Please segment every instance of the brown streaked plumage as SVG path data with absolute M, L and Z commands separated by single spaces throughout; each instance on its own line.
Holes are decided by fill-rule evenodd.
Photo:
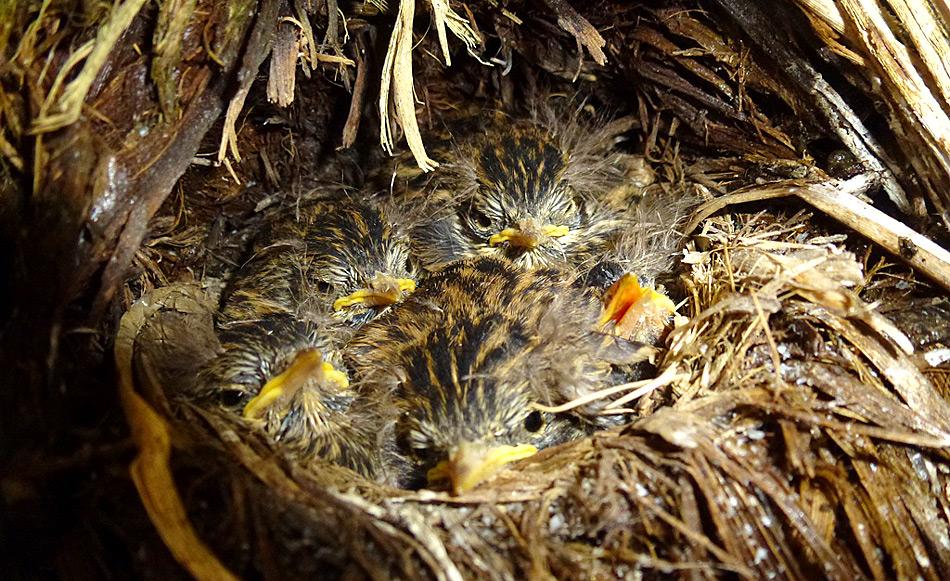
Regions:
M 210 400 L 244 419 L 271 438 L 283 450 L 301 461 L 317 457 L 348 467 L 368 477 L 385 480 L 387 471 L 381 438 L 388 422 L 379 414 L 382 409 L 361 397 L 351 388 L 341 360 L 339 346 L 351 330 L 327 317 L 320 321 L 304 321 L 285 315 L 269 315 L 251 324 L 236 325 L 220 330 L 221 352 L 200 372 L 198 396 L 206 401 Z
M 336 318 L 358 325 L 368 320 L 415 288 L 414 269 L 409 257 L 409 239 L 404 225 L 400 225 L 392 207 L 371 201 L 338 196 L 279 211 L 268 219 L 253 244 L 251 255 L 234 276 L 221 310 L 223 321 L 252 321 L 271 314 L 285 314 L 296 316 L 313 308 L 331 307 Z
M 584 415 L 549 414 L 533 409 L 532 404 L 559 404 L 600 387 L 612 377 L 611 362 L 631 363 L 644 357 L 638 346 L 610 340 L 592 331 L 602 310 L 598 301 L 576 286 L 567 272 L 554 268 L 525 270 L 502 258 L 477 258 L 456 263 L 430 276 L 411 297 L 357 332 L 345 351 L 363 392 L 388 394 L 399 417 L 396 423 L 397 446 L 412 467 L 405 482 L 419 484 L 427 474 L 451 477 L 457 493 L 487 474 L 483 468 L 523 456 L 529 449 L 539 449 L 587 433 Z
M 406 196 L 429 208 L 433 215 L 414 230 L 415 249 L 425 266 L 434 270 L 457 259 L 478 256 L 504 256 L 520 266 L 533 267 L 595 262 L 629 223 L 617 204 L 617 192 L 626 189 L 626 156 L 613 150 L 615 139 L 624 126 L 582 121 L 580 112 L 560 116 L 545 108 L 533 120 L 509 118 L 499 113 L 473 129 L 471 122 L 459 124 L 454 143 L 437 152 L 443 166 L 431 174 L 413 179 Z
M 201 371 L 199 395 L 243 416 L 291 454 L 303 460 L 316 456 L 351 467 L 367 476 L 385 478 L 380 439 L 385 423 L 380 416 L 382 410 L 351 390 L 339 352 L 352 330 L 398 301 L 415 287 L 407 239 L 388 206 L 341 196 L 282 210 L 268 217 L 253 243 L 250 257 L 235 274 L 224 297 L 218 321 L 221 350 Z
M 303 463 L 318 457 L 343 465 L 374 479 L 386 480 L 389 472 L 383 445 L 387 422 L 377 410 L 386 410 L 358 397 L 343 381 L 337 344 L 345 340 L 349 328 L 325 316 L 320 322 L 303 322 L 284 315 L 272 315 L 252 325 L 224 330 L 215 328 L 213 316 L 218 306 L 197 284 L 180 283 L 152 290 L 140 299 L 122 319 L 117 345 L 123 351 L 123 365 L 131 364 L 136 381 L 180 404 L 198 404 L 210 410 L 245 419 L 249 426 L 260 430 L 284 452 Z M 271 393 L 270 401 L 261 401 L 261 392 Z

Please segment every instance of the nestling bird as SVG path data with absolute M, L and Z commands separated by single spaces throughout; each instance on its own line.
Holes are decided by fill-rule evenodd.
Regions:
M 684 235 L 679 232 L 696 200 L 692 196 L 679 192 L 674 196 L 661 190 L 646 193 L 626 210 L 630 227 L 618 236 L 611 248 L 602 254 L 601 259 L 587 274 L 585 283 L 603 299 L 605 309 L 600 321 L 608 331 L 629 339 L 652 344 L 656 343 L 671 322 L 675 312 L 675 304 L 664 294 L 662 283 L 671 273 L 683 244 Z
M 646 357 L 641 345 L 615 340 L 592 331 L 602 310 L 598 301 L 575 284 L 571 275 L 558 268 L 523 269 L 502 258 L 478 258 L 457 262 L 430 276 L 412 296 L 358 331 L 345 352 L 364 393 L 388 393 L 398 414 L 395 428 L 397 447 L 411 466 L 403 483 L 418 485 L 427 479 L 450 479 L 455 493 L 468 490 L 507 462 L 529 456 L 536 450 L 586 434 L 593 416 L 545 413 L 533 406 L 561 403 L 592 391 L 611 379 L 613 363 L 629 364 Z
M 371 403 L 355 397 L 355 392 L 349 388 L 346 375 L 332 366 L 339 363 L 339 351 L 334 347 L 348 327 L 326 317 L 322 323 L 306 323 L 281 315 L 269 316 L 257 323 L 225 331 L 215 330 L 214 319 L 215 301 L 195 283 L 177 283 L 148 292 L 123 316 L 116 342 L 117 365 L 144 390 L 162 393 L 172 402 L 203 405 L 207 409 L 245 418 L 250 424 L 259 428 L 291 456 L 303 462 L 319 457 L 348 467 L 368 477 L 386 480 L 383 432 L 386 424 Z
M 341 196 L 302 205 L 299 209 L 283 210 L 268 218 L 253 244 L 251 256 L 233 277 L 224 299 L 217 324 L 221 350 L 201 371 L 199 395 L 215 400 L 256 426 L 294 456 L 303 459 L 318 456 L 350 467 L 368 476 L 379 477 L 382 472 L 379 436 L 381 429 L 380 411 L 350 388 L 346 371 L 341 366 L 340 351 L 352 330 L 415 289 L 407 241 L 386 205 Z
M 283 210 L 268 218 L 254 242 L 251 256 L 234 276 L 221 310 L 222 321 L 251 321 L 270 314 L 296 314 L 313 306 L 331 305 L 336 318 L 358 325 L 368 320 L 415 288 L 414 268 L 409 255 L 409 239 L 392 206 L 370 200 L 356 200 L 342 195 Z
M 385 445 L 379 438 L 385 423 L 373 405 L 351 389 L 348 376 L 341 364 L 339 348 L 350 329 L 328 317 L 321 321 L 304 321 L 285 315 L 268 315 L 254 322 L 235 325 L 220 331 L 221 351 L 200 371 L 198 397 L 212 401 L 237 414 L 272 438 L 286 452 L 300 461 L 318 457 L 350 468 L 368 477 L 384 480 L 386 472 L 382 450 Z
M 412 179 L 406 197 L 428 207 L 433 216 L 414 230 L 415 250 L 426 267 L 434 270 L 452 261 L 472 256 L 501 256 L 525 267 L 593 263 L 629 223 L 622 209 L 629 178 L 626 156 L 613 150 L 616 138 L 630 123 L 583 123 L 580 111 L 561 116 L 545 108 L 532 119 L 513 120 L 498 112 L 476 129 L 466 126 L 456 131 L 457 142 L 438 151 L 442 167 L 426 177 Z

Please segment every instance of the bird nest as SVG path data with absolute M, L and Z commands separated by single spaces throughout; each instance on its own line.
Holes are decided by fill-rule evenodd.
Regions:
M 942 547 L 948 533 L 941 500 L 947 482 L 950 406 L 916 364 L 911 340 L 858 296 L 874 279 L 853 253 L 843 249 L 844 235 L 818 235 L 806 214 L 778 218 L 759 213 L 709 219 L 700 225 L 699 244 L 690 244 L 684 255 L 685 316 L 665 340 L 656 378 L 629 385 L 623 403 L 637 410 L 629 425 L 546 450 L 464 495 L 385 488 L 332 465 L 294 463 L 227 416 L 191 408 L 160 420 L 130 400 L 128 410 L 138 428 L 152 435 L 167 429 L 187 442 L 185 464 L 202 467 L 198 497 L 219 496 L 214 504 L 192 512 L 195 523 L 235 572 L 366 574 L 373 577 L 499 578 L 546 576 L 575 578 L 697 571 L 709 576 L 729 572 L 748 577 L 792 577 L 932 574 L 948 566 Z M 160 478 L 162 458 L 145 446 L 132 471 L 154 517 L 169 536 L 190 534 L 166 504 L 171 483 Z M 190 298 L 173 290 L 132 308 L 139 336 L 149 333 L 149 317 L 163 311 L 189 312 Z M 183 539 L 165 539 L 190 550 L 183 558 L 192 571 L 216 571 L 213 559 Z M 169 408 L 161 394 L 152 393 L 157 409 Z
M 8 406 L 25 432 L 78 420 L 67 411 L 77 390 L 106 411 L 116 404 L 103 346 L 114 342 L 121 405 L 134 443 L 131 477 L 146 513 L 173 558 L 197 578 L 320 576 L 471 578 L 681 576 L 939 578 L 950 569 L 950 422 L 945 363 L 950 311 L 939 291 L 950 287 L 948 255 L 929 238 L 946 239 L 946 94 L 939 56 L 948 36 L 922 43 L 921 30 L 948 30 L 930 3 L 911 20 L 902 3 L 734 2 L 730 0 L 646 6 L 607 1 L 583 8 L 566 2 L 428 3 L 430 34 L 422 27 L 421 2 L 343 4 L 167 2 L 147 10 L 139 0 L 91 8 L 82 20 L 54 1 L 35 8 L 14 7 L 0 34 L 3 49 L 0 148 L 4 191 L 25 193 L 5 197 L 2 218 L 12 226 L 15 315 L 4 336 L 7 353 L 22 353 L 23 389 Z M 541 451 L 464 494 L 390 488 L 320 460 L 296 461 L 236 416 L 174 400 L 155 379 L 155 363 L 139 356 L 143 343 L 161 344 L 167 321 L 200 311 L 197 298 L 226 279 L 267 207 L 292 200 L 318 180 L 357 185 L 383 148 L 405 148 L 420 169 L 439 171 L 424 134 L 437 132 L 439 114 L 463 112 L 473 101 L 507 104 L 557 92 L 582 93 L 589 107 L 616 113 L 641 164 L 629 186 L 642 199 L 698 200 L 664 283 L 679 306 L 674 326 L 660 339 L 652 376 L 561 405 L 583 405 L 598 397 L 625 411 L 623 425 Z M 95 447 L 123 437 L 104 428 L 103 415 L 93 414 L 82 454 L 3 480 L 5 501 L 29 503 L 30 479 L 89 466 L 127 466 L 131 450 Z M 122 570 L 115 546 L 135 545 L 127 541 L 91 544 L 106 570 Z M 796 36 L 775 35 L 762 6 L 801 26 Z M 149 550 L 139 565 L 147 571 L 168 556 Z M 111 512 L 140 515 L 138 499 Z M 111 536 L 134 537 L 142 527 L 121 527 Z M 72 542 L 59 555 L 81 554 L 86 544 Z M 55 381 L 74 388 L 49 396 Z M 254 80 L 267 62 L 266 86 Z M 882 99 L 879 111 L 855 114 Z M 57 446 L 75 432 L 60 429 Z

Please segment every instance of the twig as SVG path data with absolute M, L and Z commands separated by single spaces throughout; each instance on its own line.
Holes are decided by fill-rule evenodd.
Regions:
M 910 148 L 907 158 L 924 182 L 932 184 L 927 190 L 931 200 L 941 213 L 945 224 L 950 228 L 950 217 L 946 211 L 950 201 L 946 186 L 950 172 L 950 119 L 945 108 L 950 106 L 946 99 L 950 89 L 950 79 L 946 70 L 949 47 L 946 34 L 934 19 L 925 2 L 913 2 L 913 9 L 903 0 L 890 1 L 886 7 L 876 0 L 842 0 L 839 5 L 848 23 L 848 29 L 877 65 L 875 74 L 880 74 L 891 111 L 892 123 L 896 122 L 904 128 L 903 145 Z M 913 55 L 906 44 L 908 35 L 917 51 Z M 937 96 L 930 89 L 934 84 L 938 88 Z M 896 13 L 898 23 L 891 24 Z
M 264 2 L 257 16 L 254 26 L 251 30 L 240 68 L 237 74 L 239 85 L 227 107 L 218 154 L 218 161 L 224 161 L 229 149 L 236 162 L 241 162 L 237 142 L 236 122 L 261 64 L 270 52 L 269 45 L 278 21 L 277 14 L 281 2 L 274 0 Z
M 289 22 L 282 22 L 278 26 L 273 43 L 266 91 L 268 101 L 275 103 L 280 107 L 287 107 L 292 103 L 295 95 L 295 86 L 297 55 L 297 32 Z
M 819 184 L 810 187 L 792 188 L 793 193 L 814 207 L 879 244 L 931 278 L 946 290 L 950 290 L 950 253 L 939 245 L 895 219 L 858 199 L 853 193 L 866 187 L 868 176 L 862 175 L 843 182 Z
M 904 260 L 931 278 L 945 289 L 950 290 L 950 253 L 939 245 L 900 222 L 858 199 L 856 195 L 866 193 L 875 182 L 875 175 L 862 174 L 847 180 L 831 180 L 808 184 L 797 182 L 788 182 L 717 198 L 698 208 L 686 229 L 687 233 L 692 231 L 704 220 L 714 213 L 730 205 L 795 195 L 826 214 L 858 232 Z
M 785 197 L 791 195 L 787 189 L 774 189 L 768 188 L 759 188 L 718 197 L 711 200 L 698 207 L 694 212 L 684 231 L 688 234 L 694 231 L 700 223 L 721 210 L 732 205 Z
M 564 0 L 545 0 L 546 4 L 555 12 L 560 27 L 574 36 L 578 45 L 579 59 L 583 60 L 582 46 L 587 48 L 595 62 L 602 67 L 607 61 L 603 48 L 606 44 L 605 40 L 595 28 L 569 4 Z
M 363 108 L 363 101 L 367 87 L 368 58 L 365 53 L 364 37 L 361 35 L 357 37 L 355 49 L 357 62 L 356 75 L 350 106 L 342 135 L 342 148 L 348 148 L 355 143 L 361 120 Z

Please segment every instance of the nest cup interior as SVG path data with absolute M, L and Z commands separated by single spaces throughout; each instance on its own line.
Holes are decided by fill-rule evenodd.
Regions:
M 186 571 L 197 578 L 318 575 L 387 578 L 587 578 L 667 575 L 802 578 L 937 578 L 950 567 L 946 489 L 950 483 L 950 411 L 946 365 L 950 318 L 938 252 L 919 233 L 891 228 L 895 217 L 944 242 L 936 173 L 886 110 L 870 107 L 875 97 L 853 57 L 873 59 L 833 24 L 791 2 L 768 8 L 801 28 L 792 38 L 767 34 L 765 3 L 738 8 L 732 2 L 632 5 L 623 2 L 464 4 L 401 2 L 304 6 L 265 1 L 251 21 L 189 8 L 175 28 L 171 3 L 119 18 L 134 2 L 98 19 L 103 40 L 122 37 L 93 87 L 82 123 L 71 125 L 45 109 L 31 130 L 51 134 L 36 162 L 45 174 L 93 192 L 76 255 L 78 267 L 57 292 L 73 301 L 63 316 L 76 324 L 81 309 L 114 345 L 118 399 L 102 346 L 74 332 L 67 341 L 73 374 L 94 387 L 117 427 L 120 404 L 134 444 L 104 455 L 107 475 L 77 512 L 90 515 L 86 528 L 104 570 Z M 169 338 L 228 346 L 221 312 L 240 269 L 274 248 L 253 246 L 276 213 L 298 216 L 329 187 L 349 201 L 370 190 L 377 200 L 391 199 L 408 183 L 479 177 L 474 159 L 457 164 L 441 154 L 488 126 L 502 144 L 522 118 L 556 132 L 566 116 L 574 120 L 560 143 L 610 142 L 596 154 L 578 146 L 564 178 L 577 188 L 596 187 L 605 173 L 622 173 L 624 186 L 603 194 L 621 200 L 638 218 L 619 238 L 624 260 L 584 265 L 584 281 L 600 281 L 601 292 L 627 273 L 662 291 L 678 312 L 669 325 L 643 339 L 656 349 L 628 380 L 602 384 L 597 392 L 542 403 L 556 415 L 595 409 L 598 429 L 530 454 L 519 454 L 472 489 L 454 492 L 411 478 L 400 487 L 289 446 L 285 429 L 265 430 L 267 408 L 286 394 L 260 401 L 239 390 L 196 395 L 194 385 L 207 359 Z M 417 267 L 367 295 L 350 294 L 303 323 L 317 325 L 368 297 L 427 292 L 423 268 Z M 489 251 L 565 238 L 560 225 L 519 226 L 484 237 Z M 360 388 L 359 377 L 342 378 L 349 362 L 307 345 L 306 373 L 323 375 L 342 393 Z M 438 215 L 445 189 L 433 186 L 418 203 L 423 215 Z M 122 177 L 118 202 L 83 175 Z M 136 497 L 100 493 L 110 484 L 130 490 L 125 468 L 130 461 Z M 57 234 L 29 251 L 45 257 L 43 279 Z M 271 371 L 293 386 L 292 358 Z M 162 35 L 181 36 L 181 54 L 162 45 Z M 329 291 L 316 282 L 306 289 L 317 300 Z M 91 154 L 100 141 L 113 166 Z M 113 433 L 82 437 L 108 443 Z M 221 81 L 206 76 L 213 60 Z

